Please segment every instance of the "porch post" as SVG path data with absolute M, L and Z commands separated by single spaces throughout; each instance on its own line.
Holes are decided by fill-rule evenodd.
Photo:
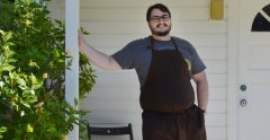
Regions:
M 80 0 L 66 0 L 65 3 L 65 43 L 66 51 L 72 58 L 72 62 L 69 70 L 66 70 L 65 77 L 65 98 L 67 102 L 74 106 L 75 106 L 75 98 L 78 102 L 79 96 L 79 55 L 78 40 L 77 35 L 78 37 L 79 21 L 79 11 L 80 3 L 79 5 Z M 79 126 L 74 124 L 73 131 L 70 132 L 68 136 L 68 140 L 79 140 Z

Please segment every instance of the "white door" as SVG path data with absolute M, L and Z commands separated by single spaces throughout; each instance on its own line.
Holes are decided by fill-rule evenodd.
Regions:
M 270 31 L 266 31 L 252 32 L 251 29 L 253 23 L 260 27 L 255 27 L 261 30 L 264 28 L 269 28 L 270 22 L 270 0 L 240 0 L 240 8 L 239 27 L 240 31 L 239 44 L 239 74 L 238 72 L 240 87 L 239 86 L 238 118 L 238 140 L 270 140 L 270 73 Z M 268 9 L 264 7 L 268 5 Z M 257 21 L 254 23 L 254 19 Z M 257 16 L 257 19 L 254 18 Z

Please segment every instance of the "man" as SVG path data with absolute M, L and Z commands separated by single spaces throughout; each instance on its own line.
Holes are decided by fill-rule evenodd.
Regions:
M 146 18 L 151 32 L 151 36 L 136 40 L 131 42 L 122 49 L 111 56 L 105 54 L 90 47 L 81 36 L 79 37 L 80 47 L 80 51 L 87 53 L 89 58 L 95 65 L 108 70 L 135 69 L 139 78 L 141 87 L 140 102 L 141 107 L 143 110 L 142 116 L 143 122 L 143 140 L 206 140 L 206 134 L 204 122 L 204 112 L 206 111 L 208 102 L 208 84 L 205 72 L 204 71 L 206 67 L 198 55 L 196 51 L 189 42 L 179 38 L 170 36 L 171 26 L 171 14 L 168 8 L 164 5 L 159 3 L 153 5 L 148 8 Z M 195 100 L 193 87 L 191 86 L 190 79 L 195 80 L 197 91 L 198 106 L 194 104 Z

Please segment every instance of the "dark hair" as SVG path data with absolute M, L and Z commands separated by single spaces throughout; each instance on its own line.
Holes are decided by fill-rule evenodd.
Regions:
M 157 3 L 157 4 L 152 5 L 148 8 L 146 16 L 146 20 L 149 21 L 150 21 L 151 13 L 153 10 L 154 9 L 158 9 L 162 11 L 163 12 L 167 12 L 171 18 L 171 14 L 168 8 L 168 7 L 161 3 Z

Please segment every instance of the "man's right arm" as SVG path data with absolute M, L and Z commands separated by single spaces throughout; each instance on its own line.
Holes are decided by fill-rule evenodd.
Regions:
M 95 65 L 103 69 L 108 70 L 112 70 L 110 71 L 116 70 L 120 70 L 122 69 L 120 65 L 118 63 L 113 57 L 95 49 L 88 44 L 87 43 L 84 38 L 83 38 L 81 34 L 79 34 L 79 46 L 80 52 L 81 52 L 87 55 L 88 59 Z

